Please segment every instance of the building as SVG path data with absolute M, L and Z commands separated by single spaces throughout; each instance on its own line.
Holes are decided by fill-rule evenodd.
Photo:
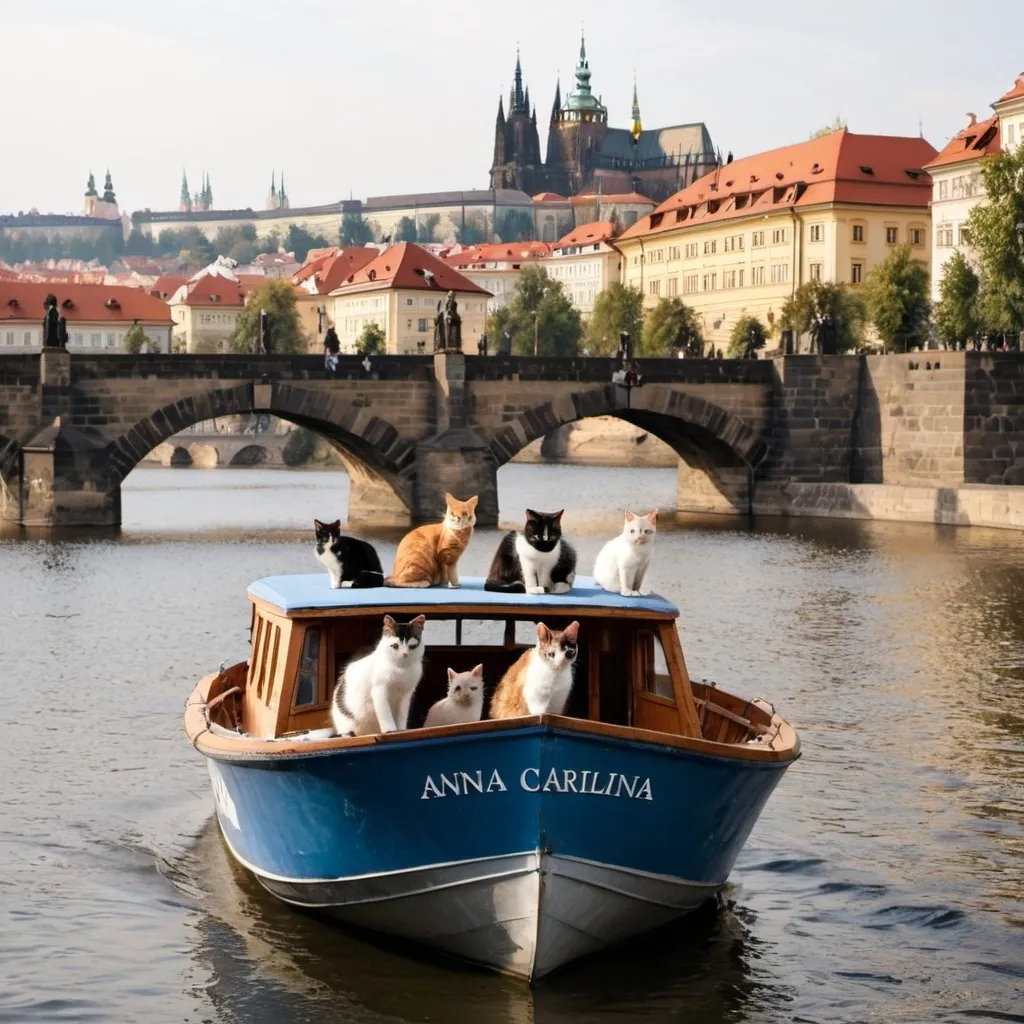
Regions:
M 274 172 L 272 172 L 272 178 L 270 190 L 266 200 L 265 209 L 271 211 L 277 210 L 278 211 L 290 209 L 290 201 L 286 193 L 283 169 L 280 178 L 280 187 L 277 189 Z
M 631 128 L 610 128 L 608 110 L 594 90 L 583 38 L 575 74 L 575 87 L 562 102 L 560 87 L 557 83 L 549 120 L 545 157 L 541 157 L 536 104 L 531 102 L 528 87 L 524 86 L 520 60 L 517 56 L 507 116 L 501 97 L 496 118 L 490 181 L 491 189 L 520 189 L 532 194 L 548 192 L 569 196 L 587 192 L 638 193 L 660 200 L 691 183 L 720 164 L 705 124 L 698 122 L 644 131 L 634 85 Z
M 966 127 L 954 136 L 932 161 L 924 166 L 932 178 L 931 287 L 933 301 L 938 301 L 945 264 L 956 251 L 966 248 L 968 238 L 966 224 L 970 210 L 985 198 L 980 177 L 981 162 L 984 157 L 1000 151 L 999 119 L 996 115 L 980 123 L 972 112 Z
M 244 306 L 251 283 L 242 281 L 235 273 L 229 261 L 218 260 L 202 270 L 178 288 L 168 301 L 173 327 L 172 347 L 174 352 L 189 353 L 210 353 L 230 351 L 238 316 Z
M 413 354 L 433 351 L 435 317 L 448 292 L 454 291 L 462 321 L 463 351 L 475 353 L 479 337 L 485 330 L 486 306 L 491 294 L 429 252 L 412 243 L 400 243 L 387 248 L 330 293 L 328 310 L 339 338 L 342 352 L 355 354 L 359 349 L 359 339 L 365 326 L 372 321 L 384 330 L 386 351 L 390 354 Z
M 923 138 L 856 135 L 844 128 L 812 140 L 737 160 L 712 172 L 672 197 L 621 235 L 617 242 L 624 256 L 623 283 L 641 289 L 648 308 L 664 297 L 679 296 L 702 316 L 705 340 L 723 348 L 739 316 L 753 314 L 773 329 L 784 303 L 806 281 L 818 279 L 861 286 L 870 270 L 898 245 L 909 243 L 916 258 L 929 263 L 931 180 L 923 168 L 937 153 Z
M 597 296 L 611 284 L 620 280 L 622 255 L 615 245 L 616 227 L 611 221 L 597 221 L 575 229 L 556 243 L 549 259 L 545 261 L 545 269 L 552 278 L 561 281 L 575 308 L 587 319 L 593 311 Z
M 179 211 L 184 213 L 199 212 L 205 212 L 211 210 L 213 205 L 213 194 L 208 175 L 204 170 L 202 180 L 202 188 L 194 194 L 190 193 L 186 173 L 183 168 L 181 190 L 179 204 Z
M 551 246 L 542 242 L 519 242 L 515 243 L 498 243 L 467 247 L 444 257 L 444 261 L 475 284 L 491 294 L 486 310 L 487 316 L 497 309 L 508 305 L 517 289 L 523 267 L 532 263 L 547 267 L 547 258 L 551 251 Z
M 327 296 L 352 278 L 356 271 L 365 266 L 379 255 L 380 249 L 372 247 L 362 247 L 330 248 L 310 251 L 305 262 L 294 274 L 290 280 L 297 286 L 297 306 L 304 333 L 308 336 L 311 351 L 322 351 L 323 337 L 330 321 L 327 305 Z
M 109 239 L 113 250 L 127 237 L 130 230 L 130 221 L 119 212 L 109 170 L 106 174 L 104 190 L 102 194 L 97 191 L 94 175 L 90 172 L 80 214 L 41 214 L 34 208 L 27 213 L 0 215 L 0 235 L 11 241 L 71 239 L 93 242 Z
M 1012 151 L 1024 141 L 1024 73 L 1017 78 L 1013 87 L 993 104 L 994 116 L 979 122 L 973 113 L 968 114 L 968 124 L 950 140 L 934 160 L 925 167 L 933 181 L 932 210 L 932 301 L 939 300 L 944 266 L 956 250 L 966 251 L 969 244 L 966 222 L 972 208 L 985 200 L 980 173 L 983 159 L 1004 150 Z
M 36 352 L 42 349 L 42 326 L 47 294 L 56 295 L 59 313 L 67 320 L 68 350 L 73 353 L 124 353 L 124 336 L 136 321 L 164 353 L 170 351 L 172 320 L 166 303 L 136 288 L 91 284 L 75 284 L 27 281 L 3 275 L 0 279 L 0 353 Z

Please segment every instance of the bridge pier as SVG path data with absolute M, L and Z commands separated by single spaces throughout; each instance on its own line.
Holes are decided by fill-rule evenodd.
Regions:
M 745 466 L 717 466 L 692 464 L 680 456 L 677 473 L 677 510 L 681 512 L 748 515 L 752 507 L 754 486 L 752 470 Z

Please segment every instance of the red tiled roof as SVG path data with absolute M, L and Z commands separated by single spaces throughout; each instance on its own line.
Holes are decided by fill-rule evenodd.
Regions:
M 999 153 L 1001 147 L 998 117 L 994 116 L 984 121 L 970 125 L 955 135 L 939 153 L 935 159 L 924 165 L 925 170 L 979 159 L 983 156 Z
M 315 280 L 317 294 L 326 294 L 338 287 L 350 276 L 370 262 L 379 255 L 379 250 L 373 247 L 348 247 L 340 249 L 336 247 L 328 250 L 319 250 L 321 255 L 314 257 L 312 250 L 306 262 L 292 277 L 292 282 L 297 285 L 311 277 Z
M 931 198 L 931 179 L 921 168 L 936 156 L 936 150 L 922 138 L 856 135 L 842 129 L 815 139 L 733 161 L 706 175 L 670 198 L 622 234 L 624 239 L 685 226 L 719 222 L 786 209 L 832 203 L 917 207 L 926 210 Z
M 468 267 L 495 262 L 524 262 L 546 257 L 550 254 L 552 248 L 551 244 L 540 242 L 515 242 L 503 243 L 483 244 L 467 248 L 458 253 L 446 256 L 445 260 L 449 265 L 459 267 Z
M 555 243 L 555 248 L 592 244 L 596 244 L 615 237 L 615 228 L 611 221 L 595 221 L 579 226 Z
M 624 205 L 629 204 L 641 204 L 653 207 L 657 205 L 654 201 L 635 192 L 630 193 L 604 194 L 589 193 L 573 196 L 570 202 L 575 205 L 595 204 L 599 198 L 602 204 L 607 203 Z
M 187 283 L 189 278 L 182 275 L 161 275 L 153 284 L 149 290 L 149 294 L 168 301 L 182 285 Z
M 414 243 L 398 243 L 381 252 L 366 265 L 347 277 L 339 287 L 345 289 L 373 290 L 383 288 L 398 288 L 407 290 L 452 291 L 490 295 L 491 293 L 467 279 L 451 266 Z M 429 281 L 425 270 L 433 277 Z
M 552 192 L 546 191 L 537 194 L 532 197 L 535 202 L 559 202 L 563 203 L 567 201 L 567 198 L 559 194 Z
M 187 291 L 182 300 L 186 305 L 193 307 L 225 307 L 238 308 L 243 306 L 247 290 L 240 280 L 235 280 L 220 274 L 203 274 L 202 276 L 188 282 Z M 260 278 L 261 283 L 266 279 Z
M 1016 79 L 1013 87 L 992 105 L 995 106 L 1014 99 L 1018 99 L 1024 97 L 1024 72 L 1016 78 Z
M 0 320 L 22 320 L 43 321 L 45 297 L 52 292 L 57 298 L 59 311 L 70 323 L 91 322 L 130 323 L 134 320 L 151 324 L 171 324 L 171 318 L 167 303 L 136 288 L 116 286 L 23 281 L 0 277 Z

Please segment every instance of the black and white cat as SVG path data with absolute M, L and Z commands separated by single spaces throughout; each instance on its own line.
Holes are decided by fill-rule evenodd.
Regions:
M 336 733 L 343 736 L 370 735 L 406 729 L 411 699 L 422 677 L 424 647 L 421 640 L 426 617 L 421 615 L 406 623 L 399 623 L 389 615 L 384 615 L 381 640 L 370 654 L 351 660 L 341 671 L 332 696 L 331 719 Z
M 383 586 L 383 574 L 380 559 L 373 546 L 364 540 L 340 534 L 340 520 L 327 524 L 314 519 L 316 542 L 316 557 L 329 571 L 331 589 L 355 587 L 364 588 Z
M 523 532 L 512 531 L 503 538 L 493 559 L 485 585 L 485 590 L 502 592 L 535 594 L 552 593 L 560 594 L 569 592 L 575 579 L 577 558 L 575 549 L 562 535 L 561 520 L 564 510 L 553 513 L 543 513 L 527 509 Z

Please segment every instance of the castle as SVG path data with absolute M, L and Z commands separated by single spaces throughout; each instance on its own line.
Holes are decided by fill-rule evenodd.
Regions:
M 609 128 L 607 108 L 593 92 L 584 38 L 575 71 L 575 87 L 562 103 L 559 83 L 556 87 L 549 125 L 546 154 L 542 161 L 535 103 L 531 105 L 528 86 L 524 88 L 522 71 L 518 52 L 507 114 L 499 97 L 490 185 L 491 189 L 519 189 L 531 195 L 549 191 L 564 196 L 595 193 L 616 194 L 638 192 L 654 200 L 663 200 L 721 164 L 721 153 L 716 153 L 705 124 L 692 123 L 651 130 L 643 130 L 635 84 L 631 128 Z

